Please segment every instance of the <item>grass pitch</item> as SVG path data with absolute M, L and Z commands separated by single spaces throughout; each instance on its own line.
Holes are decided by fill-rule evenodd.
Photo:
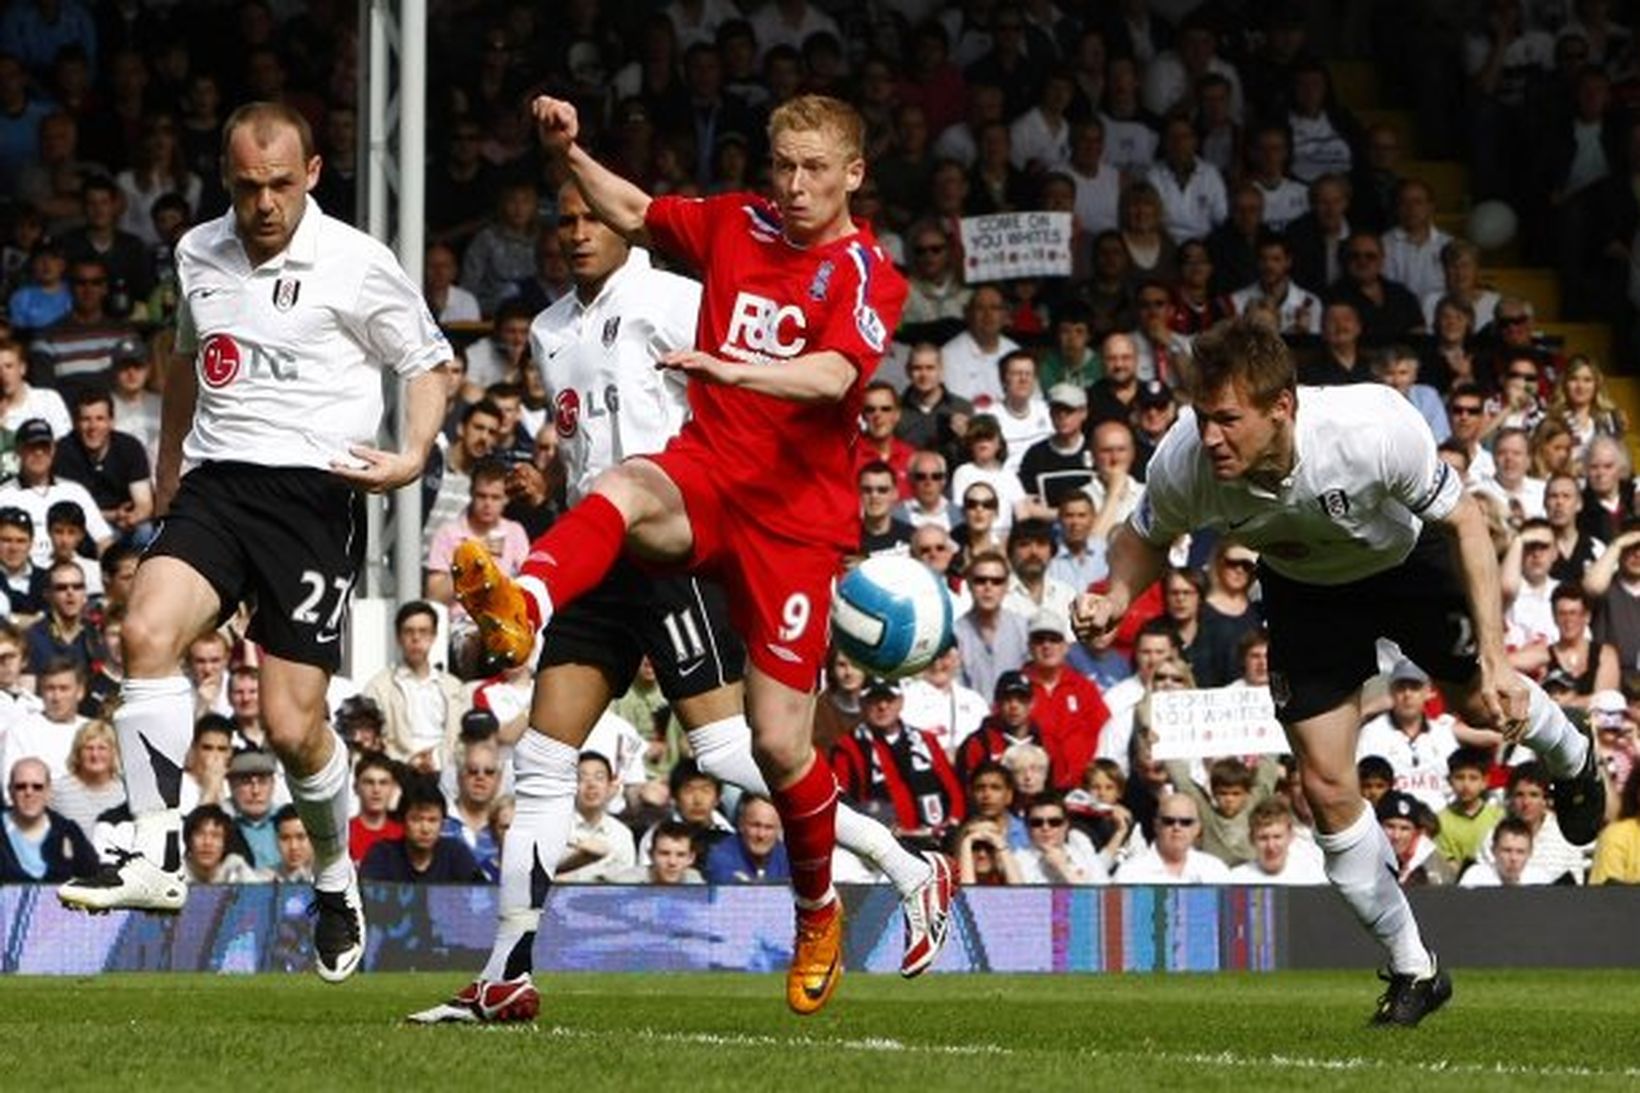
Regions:
M 582 975 L 545 977 L 542 1019 L 532 1027 L 405 1027 L 401 1015 L 430 1004 L 460 985 L 457 976 L 376 974 L 332 988 L 309 976 L 124 975 L 77 979 L 0 978 L 0 1085 L 8 1089 L 184 1090 L 189 1089 L 540 1090 L 868 1090 L 1215 1089 L 1478 1090 L 1565 1088 L 1631 1090 L 1640 1085 L 1640 973 L 1457 971 L 1455 1001 L 1415 1031 L 1365 1028 L 1378 986 L 1369 974 L 1335 973 L 1193 976 L 931 976 L 916 983 L 852 974 L 823 1014 L 803 1021 L 786 1014 L 776 978 L 738 975 Z

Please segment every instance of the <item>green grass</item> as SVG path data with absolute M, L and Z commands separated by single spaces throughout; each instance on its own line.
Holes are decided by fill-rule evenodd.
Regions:
M 534 1027 L 404 1027 L 401 1014 L 434 1002 L 459 984 L 454 976 L 379 974 L 331 988 L 308 976 L 123 975 L 80 979 L 0 978 L 0 1085 L 8 1089 L 245 1089 L 492 1090 L 635 1090 L 1038 1089 L 1231 1089 L 1485 1090 L 1562 1088 L 1634 1089 L 1640 1076 L 1640 975 L 1611 972 L 1463 971 L 1453 1004 L 1414 1031 L 1365 1028 L 1377 984 L 1361 973 L 1138 977 L 935 976 L 910 984 L 887 977 L 850 976 L 824 1014 L 802 1021 L 785 1013 L 777 979 L 736 975 L 580 975 L 547 977 L 542 1017 Z

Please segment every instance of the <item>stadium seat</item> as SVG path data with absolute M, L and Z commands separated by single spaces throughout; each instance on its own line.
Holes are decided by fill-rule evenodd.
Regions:
M 1559 281 L 1553 271 L 1545 268 L 1500 266 L 1484 268 L 1481 273 L 1481 281 L 1501 294 L 1521 297 L 1531 302 L 1536 319 L 1541 323 L 1559 321 L 1561 313 L 1561 294 Z

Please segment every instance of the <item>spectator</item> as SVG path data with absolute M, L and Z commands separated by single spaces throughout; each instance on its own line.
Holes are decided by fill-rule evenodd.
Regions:
M 101 261 L 108 274 L 110 290 L 108 312 L 123 317 L 130 312 L 130 301 L 146 300 L 152 291 L 154 278 L 152 261 L 148 246 L 138 237 L 118 226 L 121 198 L 118 184 L 106 177 L 92 177 L 83 184 L 82 193 L 84 226 L 66 234 L 61 241 L 64 253 L 70 262 L 85 260 Z
M 1066 616 L 1056 610 L 1043 607 L 1032 617 L 1029 628 L 1030 658 L 1023 670 L 1033 687 L 1032 716 L 1052 760 L 1056 788 L 1062 792 L 1081 785 L 1082 773 L 1095 756 L 1101 731 L 1111 716 L 1097 685 L 1066 666 L 1068 631 Z
M 759 794 L 747 793 L 742 795 L 737 812 L 737 838 L 720 840 L 708 854 L 704 870 L 705 880 L 715 884 L 777 882 L 789 880 L 790 866 L 781 836 L 779 816 L 768 798 Z
M 1218 55 L 1216 35 L 1210 19 L 1199 15 L 1185 18 L 1180 24 L 1173 48 L 1164 50 L 1146 60 L 1143 99 L 1146 110 L 1155 115 L 1164 115 L 1176 111 L 1188 113 L 1200 82 L 1210 74 L 1227 81 L 1231 89 L 1232 115 L 1238 122 L 1243 116 L 1244 104 L 1241 81 L 1235 66 Z
M 1640 773 L 1631 772 L 1623 784 L 1617 818 L 1604 828 L 1596 843 L 1593 864 L 1589 878 L 1589 884 L 1640 884 Z
M 1348 220 L 1352 199 L 1352 187 L 1346 175 L 1328 173 L 1316 178 L 1310 185 L 1308 201 L 1309 210 L 1291 223 L 1285 232 L 1293 251 L 1295 280 L 1325 291 L 1344 274 L 1346 263 L 1344 248 L 1352 227 Z
M 114 180 L 121 193 L 123 211 L 119 222 L 120 228 L 150 246 L 158 245 L 161 240 L 155 228 L 152 210 L 157 199 L 166 194 L 180 194 L 187 204 L 189 220 L 200 207 L 203 181 L 189 169 L 180 141 L 175 118 L 169 114 L 156 113 L 147 115 L 142 124 L 142 132 L 130 167 L 119 172 Z M 326 156 L 326 175 L 332 168 L 332 156 Z
M 67 763 L 68 775 L 53 787 L 51 803 L 59 814 L 71 821 L 85 834 L 93 831 L 98 816 L 125 804 L 126 795 L 121 776 L 118 748 L 113 731 L 107 721 L 93 720 L 82 725 L 74 735 Z
M 1052 758 L 1045 748 L 1036 743 L 1011 744 L 1002 755 L 1000 761 L 1013 777 L 1016 793 L 1016 810 L 1023 811 L 1035 800 L 1052 791 L 1053 777 Z
M 912 527 L 895 517 L 898 494 L 893 470 L 886 462 L 876 461 L 868 464 L 857 472 L 857 485 L 861 506 L 861 555 L 909 554 Z
M 961 683 L 958 678 L 961 669 L 960 652 L 954 647 L 943 652 L 918 676 L 905 680 L 901 686 L 904 699 L 902 718 L 908 726 L 935 736 L 947 757 L 955 755 L 960 744 L 979 727 L 989 713 L 989 705 L 982 695 Z
M 282 883 L 311 884 L 313 877 L 313 851 L 311 841 L 293 804 L 286 804 L 275 813 L 274 819 L 279 855 L 278 863 L 272 870 L 272 879 Z
M 650 832 L 651 851 L 648 865 L 635 865 L 614 875 L 611 879 L 624 884 L 672 885 L 705 883 L 703 877 L 694 867 L 698 856 L 695 841 L 695 829 L 680 820 L 666 820 Z
M 1035 359 L 1024 349 L 1015 349 L 1004 354 L 999 364 L 1003 393 L 1002 399 L 991 411 L 998 423 L 1003 441 L 1009 454 L 1003 460 L 1004 467 L 1010 472 L 1016 474 L 1026 451 L 1034 444 L 1052 435 L 1053 430 L 1046 402 L 1039 392 Z
M 84 673 L 72 660 L 56 659 L 39 664 L 35 669 L 39 708 L 13 719 L 0 746 L 0 769 L 8 769 L 21 758 L 38 758 L 45 762 L 53 779 L 60 781 L 69 773 L 68 761 L 74 736 L 87 719 L 77 713 L 84 694 Z
M 7 28 L 33 12 L 21 5 L 10 5 L 4 16 L 6 26 L 0 26 L 0 60 L 0 110 L 6 121 L 0 128 L 0 180 L 9 194 L 19 180 L 20 170 L 38 162 L 39 137 L 44 119 L 53 111 L 51 103 L 30 90 L 29 71 L 16 52 L 21 44 Z M 37 59 L 42 70 L 56 56 L 53 49 L 51 55 Z M 83 13 L 76 4 L 74 10 Z
M 70 307 L 66 314 L 36 334 L 30 346 L 30 371 L 38 380 L 55 388 L 70 404 L 86 389 L 106 383 L 116 345 L 137 335 L 129 321 L 114 317 L 108 309 L 109 275 L 103 262 L 94 258 L 77 258 L 69 265 Z
M 1253 855 L 1252 859 L 1235 866 L 1230 872 L 1230 883 L 1250 885 L 1292 885 L 1315 886 L 1328 884 L 1321 856 L 1311 840 L 1295 838 L 1295 819 L 1291 808 L 1282 797 L 1271 797 L 1253 806 L 1248 819 Z
M 575 288 L 570 272 L 568 260 L 556 225 L 545 225 L 537 232 L 534 250 L 534 266 L 529 274 L 513 282 L 506 290 L 506 295 L 498 307 L 509 305 L 532 317 Z
M 1367 755 L 1357 761 L 1357 774 L 1363 797 L 1369 805 L 1374 806 L 1393 790 L 1394 778 L 1394 770 L 1388 760 L 1378 755 Z
M 1058 612 L 1067 619 L 1077 591 L 1048 577 L 1047 566 L 1054 553 L 1052 524 L 1045 520 L 1027 519 L 1016 522 L 1008 535 L 1008 552 L 1012 575 L 1004 608 L 1028 619 L 1044 608 Z
M 1196 802 L 1198 814 L 1202 820 L 1201 849 L 1232 868 L 1256 858 L 1249 821 L 1254 809 L 1269 799 L 1281 777 L 1281 769 L 1272 756 L 1259 756 L 1256 768 L 1250 768 L 1238 758 L 1223 758 L 1212 761 L 1208 768 L 1209 787 L 1206 794 L 1192 776 L 1189 764 L 1181 760 L 1168 760 L 1164 765 L 1176 792 L 1190 797 Z
M 460 839 L 468 846 L 490 883 L 499 882 L 500 847 L 492 841 L 489 823 L 491 807 L 499 793 L 503 772 L 500 752 L 493 740 L 473 740 L 463 747 L 457 774 L 457 790 L 453 803 L 455 813 L 446 815 L 441 835 Z
M 107 656 L 99 632 L 86 616 L 87 594 L 84 564 L 78 561 L 66 560 L 54 562 L 48 571 L 47 612 L 26 631 L 25 638 L 30 664 L 43 666 L 58 660 L 67 661 L 83 674 Z
M 1144 491 L 1137 464 L 1137 451 L 1134 430 L 1124 421 L 1108 420 L 1097 423 L 1092 430 L 1093 475 L 1083 490 L 1094 506 L 1096 515 L 1091 535 L 1103 542 L 1110 530 L 1127 519 L 1138 506 Z M 1141 388 L 1135 399 L 1141 414 L 1152 399 L 1151 391 L 1166 392 L 1166 386 L 1158 381 L 1150 381 Z M 1171 406 L 1171 393 L 1164 395 Z
M 1096 114 L 1071 126 L 1071 154 L 1069 163 L 1059 169 L 1075 183 L 1074 222 L 1077 231 L 1090 238 L 1117 228 L 1121 184 L 1120 171 L 1105 160 L 1105 127 Z
M 1084 886 L 1098 886 L 1110 883 L 1110 876 L 1087 835 L 1070 827 L 1064 800 L 1056 794 L 1047 794 L 1031 802 L 1026 811 L 1030 845 L 1019 853 L 1021 883 Z
M 1095 523 L 1095 507 L 1092 498 L 1084 490 L 1065 496 L 1057 507 L 1062 539 L 1058 549 L 1048 564 L 1047 577 L 1080 593 L 1107 575 L 1106 540 L 1092 534 Z
M 98 857 L 88 838 L 74 822 L 48 807 L 51 791 L 51 774 L 43 760 L 23 757 L 10 765 L 7 785 L 10 807 L 4 811 L 4 840 L 0 840 L 0 884 L 58 883 L 73 877 L 91 876 L 98 868 Z
M 279 765 L 271 753 L 257 749 L 241 749 L 234 754 L 228 765 L 227 780 L 237 834 L 249 852 L 250 865 L 260 869 L 272 867 L 279 859 L 276 830 L 273 822 L 274 802 L 274 781 Z
M 976 818 L 969 821 L 959 829 L 956 845 L 959 883 L 964 887 L 1014 886 L 1023 883 L 1023 876 L 1016 857 L 1009 845 L 1007 833 L 994 821 Z
M 1548 793 L 1549 781 L 1541 765 L 1534 760 L 1514 766 L 1510 772 L 1507 790 L 1509 815 L 1524 822 L 1532 832 L 1532 847 L 1528 865 L 1557 884 L 1567 877 L 1581 883 L 1585 865 L 1583 852 L 1566 840 L 1549 805 Z M 1482 852 L 1481 861 L 1490 860 L 1490 846 Z
M 358 803 L 358 811 L 349 821 L 349 853 L 358 865 L 377 842 L 403 839 L 404 826 L 392 813 L 401 790 L 396 765 L 381 753 L 367 753 L 359 758 L 353 770 L 354 790 Z
M 961 822 L 966 804 L 960 782 L 935 734 L 910 727 L 902 720 L 903 698 L 899 684 L 879 678 L 868 679 L 861 691 L 862 721 L 852 732 L 834 742 L 830 758 L 842 793 L 860 808 L 874 807 L 892 815 L 896 835 L 921 839 L 937 838 L 948 825 Z
M 1234 315 L 1233 305 L 1227 296 L 1214 294 L 1213 286 L 1215 272 L 1211 252 L 1206 240 L 1190 239 L 1182 242 L 1178 248 L 1179 280 L 1172 292 L 1171 305 L 1167 311 L 1173 331 L 1188 338 L 1200 334 L 1217 323 Z
M 1547 521 L 1539 516 L 1525 519 L 1500 565 L 1505 592 L 1507 636 L 1511 650 L 1511 661 L 1521 670 L 1530 672 L 1539 666 L 1549 644 L 1558 640 L 1558 628 L 1555 624 L 1551 596 L 1558 583 L 1549 574 L 1554 552 L 1554 534 Z
M 556 876 L 561 883 L 586 883 L 609 880 L 636 865 L 636 850 L 630 829 L 607 812 L 606 806 L 619 791 L 609 759 L 598 752 L 583 751 L 579 761 L 577 790 L 575 800 L 576 816 L 563 857 L 559 861 Z
M 859 694 L 866 677 L 862 669 L 839 650 L 834 649 L 828 654 L 823 685 L 816 699 L 814 743 L 817 752 L 827 753 L 836 740 L 851 732 L 860 720 Z
M 911 496 L 911 486 L 907 478 L 910 460 L 916 448 L 897 435 L 901 414 L 899 395 L 888 381 L 876 380 L 866 385 L 861 411 L 864 425 L 861 441 L 856 447 L 856 473 L 875 463 L 885 464 L 893 475 L 896 500 Z
M 1121 301 L 1109 301 L 1117 328 L 1126 329 L 1132 326 L 1132 287 L 1141 279 L 1171 280 L 1177 272 L 1176 240 L 1170 233 L 1167 217 L 1171 214 L 1161 190 L 1146 176 L 1143 180 L 1132 182 L 1125 187 L 1119 202 L 1119 239 L 1125 260 L 1120 271 L 1123 295 Z M 1199 190 L 1206 176 L 1198 170 L 1186 182 L 1172 181 L 1168 190 L 1180 204 L 1196 197 L 1183 191 L 1183 187 L 1193 183 Z M 1101 241 L 1095 238 L 1095 290 L 1102 270 Z M 1164 161 L 1150 168 L 1152 174 L 1169 170 Z M 1094 311 L 1101 310 L 1096 296 Z
M 1136 405 L 1136 400 L 1141 388 L 1138 372 L 1138 351 L 1134 339 L 1126 333 L 1114 333 L 1103 341 L 1101 355 L 1105 374 L 1089 388 L 1089 427 L 1095 427 L 1107 421 L 1128 422 Z
M 1168 284 L 1150 277 L 1139 284 L 1136 295 L 1139 323 L 1134 338 L 1139 354 L 1138 372 L 1141 376 L 1166 382 L 1177 382 L 1186 369 L 1190 355 L 1191 339 L 1174 329 L 1174 312 L 1173 293 Z
M 1155 822 L 1156 839 L 1152 846 L 1128 859 L 1116 871 L 1113 882 L 1125 885 L 1148 884 L 1224 884 L 1230 881 L 1229 870 L 1220 859 L 1194 848 L 1200 826 L 1200 818 L 1195 800 L 1188 795 L 1176 793 L 1162 798 L 1157 807 Z
M 1548 884 L 1551 879 L 1531 865 L 1534 836 L 1529 824 L 1512 817 L 1503 817 L 1492 827 L 1489 840 L 1491 861 L 1475 861 L 1463 873 L 1458 885 L 1465 888 Z
M 1000 761 L 987 759 L 976 765 L 969 777 L 969 823 L 979 820 L 992 825 L 1005 835 L 1005 845 L 1013 850 L 1022 851 L 1031 846 L 1030 829 L 1018 812 L 1014 810 L 1015 788 L 1013 775 Z
M 1354 148 L 1359 142 L 1358 128 L 1354 120 L 1334 103 L 1328 71 L 1322 62 L 1312 59 L 1294 65 L 1287 125 L 1292 135 L 1293 157 L 1291 172 L 1300 181 L 1308 183 L 1327 173 L 1349 174 L 1354 162 Z
M 1456 873 L 1436 849 L 1434 842 L 1422 829 L 1426 810 L 1412 795 L 1392 790 L 1376 803 L 1376 813 L 1395 858 L 1398 880 L 1402 887 L 1445 886 L 1455 883 Z
M 944 493 L 948 480 L 945 458 L 936 451 L 915 451 L 909 458 L 908 472 L 911 494 L 893 510 L 893 519 L 913 529 L 911 544 L 914 554 L 916 546 L 915 530 L 927 526 L 935 527 L 947 533 L 943 540 L 949 545 L 949 532 L 961 522 L 962 511 L 949 500 Z
M 426 205 L 429 235 L 435 241 L 459 250 L 476 234 L 496 205 L 498 172 L 482 157 L 484 134 L 480 121 L 469 115 L 456 118 L 450 129 L 448 142 L 444 154 L 436 156 L 428 173 Z
M 1268 233 L 1263 224 L 1263 191 L 1253 183 L 1245 181 L 1236 185 L 1230 194 L 1228 217 L 1205 238 L 1213 270 L 1211 289 L 1215 294 L 1228 296 L 1257 278 L 1259 271 L 1258 250 L 1260 242 Z
M 1594 439 L 1601 436 L 1623 439 L 1627 424 L 1623 413 L 1611 398 L 1602 372 L 1586 356 L 1574 355 L 1567 362 L 1559 377 L 1548 411 L 1549 415 L 1561 419 L 1570 427 L 1576 442 L 1575 459 L 1582 461 Z
M 1491 763 L 1489 753 L 1483 749 L 1466 747 L 1454 751 L 1447 761 L 1450 802 L 1436 814 L 1440 830 L 1435 837 L 1436 849 L 1459 874 L 1478 857 L 1480 847 L 1505 814 L 1502 808 L 1486 798 L 1487 778 Z
M 19 331 L 33 333 L 56 324 L 69 314 L 73 306 L 73 296 L 66 277 L 67 265 L 62 246 L 48 238 L 42 238 L 31 250 L 28 265 L 28 280 L 14 289 L 8 302 L 7 317 L 10 325 Z
M 964 781 L 971 784 L 974 774 L 985 762 L 1000 763 L 1010 750 L 1024 744 L 1040 745 L 1042 734 L 1032 717 L 1034 687 L 1022 671 L 1009 670 L 1000 673 L 993 690 L 995 712 L 984 720 L 976 730 L 960 742 L 957 749 L 955 766 Z M 1022 790 L 1015 784 L 1016 793 Z
M 395 633 L 399 648 L 399 663 L 383 669 L 365 685 L 363 693 L 384 713 L 384 747 L 389 758 L 433 771 L 440 770 L 453 753 L 465 708 L 459 679 L 433 664 L 432 654 L 438 631 L 438 615 L 426 601 L 412 601 L 399 608 L 395 618 Z
M 1019 475 L 1028 497 L 1027 507 L 1036 517 L 1055 519 L 1059 506 L 1091 481 L 1093 457 L 1086 440 L 1087 398 L 1085 389 L 1077 383 L 1061 382 L 1048 390 L 1048 407 L 1052 433 L 1026 449 L 1019 465 Z
M 901 399 L 901 414 L 896 434 L 913 447 L 951 453 L 975 410 L 971 402 L 952 393 L 943 382 L 943 359 L 939 347 L 928 342 L 920 342 L 911 347 L 906 366 L 908 382 Z
M 1390 709 L 1362 726 L 1357 745 L 1357 759 L 1373 754 L 1387 759 L 1394 773 L 1394 790 L 1410 795 L 1432 813 L 1445 807 L 1448 794 L 1445 775 L 1449 758 L 1458 748 L 1457 723 L 1450 713 L 1431 719 L 1425 711 L 1432 692 L 1429 676 L 1411 660 L 1401 659 L 1390 673 Z M 1482 743 L 1478 738 L 1469 742 Z
M 470 502 L 470 476 L 477 463 L 492 452 L 496 444 L 503 415 L 499 407 L 485 398 L 467 406 L 461 411 L 459 426 L 453 442 L 443 449 L 436 447 L 430 455 L 422 476 L 423 526 L 431 531 L 461 516 Z
M 52 468 L 53 476 L 85 485 L 106 523 L 123 539 L 138 537 L 154 513 L 150 463 L 142 442 L 128 433 L 115 430 L 113 397 L 104 387 L 83 388 L 75 398 L 73 432 L 65 436 L 55 449 Z
M 1591 601 L 1586 589 L 1574 581 L 1556 584 L 1549 597 L 1557 635 L 1556 641 L 1529 651 L 1522 651 L 1518 657 L 1539 673 L 1559 672 L 1571 682 L 1571 692 L 1559 700 L 1563 706 L 1586 709 L 1595 692 L 1614 690 L 1619 684 L 1621 669 L 1618 649 L 1597 637 L 1590 637 Z M 1616 548 L 1619 553 L 1628 548 L 1625 544 Z
M 446 809 L 445 797 L 430 779 L 417 778 L 404 787 L 399 806 L 405 833 L 400 839 L 379 839 L 364 856 L 359 871 L 363 880 L 419 884 L 476 884 L 485 882 L 485 877 L 467 844 L 459 838 L 442 835 Z
M 1229 685 L 1243 671 L 1238 649 L 1245 636 L 1261 627 L 1261 615 L 1249 596 L 1258 571 L 1258 554 L 1224 538 L 1215 545 L 1207 570 L 1209 588 L 1199 608 L 1201 654 L 1198 681 L 1204 688 Z
M 206 714 L 196 721 L 183 769 L 184 776 L 181 802 L 185 807 L 191 803 L 219 805 L 227 798 L 226 790 L 227 772 L 233 753 L 233 725 L 228 719 L 218 714 Z
M 529 329 L 536 311 L 523 301 L 508 299 L 494 309 L 490 333 L 466 347 L 467 377 L 462 389 L 463 396 L 469 403 L 476 403 L 486 397 L 487 390 L 494 384 L 518 381 L 525 366 L 529 345 Z
M 49 563 L 53 552 L 48 530 L 48 514 L 54 504 L 66 501 L 77 505 L 84 511 L 91 537 L 99 554 L 113 541 L 113 532 L 89 491 L 79 483 L 58 478 L 52 471 L 56 448 L 51 425 L 42 418 L 30 418 L 17 427 L 14 438 L 19 453 L 18 476 L 15 482 L 0 489 L 0 507 L 14 506 L 29 513 L 34 529 L 31 558 L 37 566 Z
M 450 569 L 451 559 L 457 546 L 464 540 L 476 539 L 484 543 L 507 575 L 516 574 L 529 550 L 529 539 L 521 524 L 502 515 L 507 503 L 508 467 L 499 459 L 487 455 L 473 465 L 469 477 L 469 497 L 465 512 L 444 524 L 431 527 L 431 537 L 423 578 L 426 598 L 449 607 L 453 621 L 466 622 L 466 614 L 456 602 Z
M 15 506 L 0 507 L 0 590 L 9 608 L 7 615 L 16 624 L 27 625 L 46 610 L 48 570 L 34 565 L 30 557 L 33 539 L 33 519 L 26 511 Z
M 1608 784 L 1613 788 L 1625 785 L 1640 759 L 1640 719 L 1635 716 L 1638 711 L 1631 705 L 1628 696 L 1637 692 L 1632 679 L 1624 692 L 1606 692 L 1595 696 L 1590 705 L 1590 724 L 1595 734 L 1596 753 L 1608 777 Z
M 1417 408 L 1439 444 L 1450 437 L 1450 426 L 1441 397 L 1434 387 L 1419 381 L 1420 363 L 1417 354 L 1404 344 L 1396 344 L 1374 354 L 1372 368 L 1374 378 L 1397 390 Z M 1518 433 L 1519 445 L 1519 461 L 1511 489 L 1519 487 L 1528 467 L 1528 450 L 1527 435 L 1524 431 Z M 1541 482 L 1539 482 L 1535 504 L 1536 513 L 1541 515 Z M 1501 434 L 1494 442 L 1494 456 L 1498 455 L 1497 448 L 1502 439 Z M 1327 331 L 1328 320 L 1324 317 L 1324 339 L 1328 338 Z M 1503 473 L 1499 456 L 1499 475 Z
M 681 760 L 674 766 L 669 782 L 673 809 L 670 817 L 649 829 L 639 840 L 638 861 L 641 866 L 650 863 L 654 838 L 669 823 L 680 822 L 690 830 L 692 842 L 698 843 L 707 850 L 718 840 L 733 834 L 734 828 L 718 809 L 722 796 L 721 786 L 714 776 L 700 769 L 693 758 Z
M 233 820 L 219 805 L 199 805 L 186 816 L 183 826 L 184 866 L 190 882 L 206 884 L 242 884 L 263 882 L 271 878 L 271 873 L 258 870 L 239 852 Z
M 1448 442 L 1456 446 L 1469 457 L 1470 464 L 1464 483 L 1470 487 L 1491 480 L 1496 472 L 1491 454 L 1482 443 L 1486 422 L 1486 407 L 1481 390 L 1473 384 L 1459 384 L 1450 389 L 1448 396 L 1447 413 L 1452 432 Z
M 67 409 L 60 396 L 52 389 L 31 386 L 26 380 L 26 364 L 21 345 L 0 334 L 0 426 L 16 434 L 24 422 L 35 419 L 44 419 L 52 436 L 66 435 L 71 427 Z M 13 445 L 18 443 L 14 435 Z
M 872 171 L 880 188 L 882 201 L 886 209 L 885 225 L 901 229 L 911 223 L 930 188 L 935 159 L 930 147 L 931 137 L 926 112 L 917 103 L 901 103 L 894 109 L 892 141 L 879 157 L 874 158 Z
M 110 379 L 110 396 L 114 411 L 115 426 L 121 434 L 133 436 L 142 444 L 151 467 L 157 455 L 160 426 L 160 396 L 147 388 L 151 370 L 148 345 L 139 338 L 121 340 L 112 351 L 112 373 Z
M 1384 245 L 1375 234 L 1359 229 L 1344 242 L 1345 263 L 1343 274 L 1333 285 L 1328 297 L 1329 302 L 1343 302 L 1352 305 L 1360 319 L 1365 338 L 1377 341 L 1403 338 L 1424 328 L 1423 312 L 1416 296 L 1404 286 L 1384 276 Z
M 1000 287 L 983 283 L 975 288 L 965 307 L 965 329 L 940 347 L 945 369 L 946 385 L 952 394 L 970 401 L 978 411 L 988 411 L 1003 398 L 1002 376 L 999 366 L 1004 357 L 1021 347 L 1002 333 L 1007 312 L 1005 298 Z
M 1387 279 L 1402 285 L 1417 299 L 1444 289 L 1445 279 L 1440 257 L 1452 238 L 1434 225 L 1434 194 L 1426 182 L 1409 178 L 1400 184 L 1396 193 L 1396 226 L 1382 236 L 1384 257 L 1382 275 Z
M 493 312 L 513 282 L 530 277 L 535 268 L 535 249 L 538 232 L 538 192 L 534 182 L 518 179 L 501 186 L 493 215 L 476 233 L 467 247 L 463 261 L 461 282 L 476 297 L 485 314 Z
M 1284 237 L 1267 233 L 1260 236 L 1257 245 L 1257 280 L 1231 293 L 1231 301 L 1238 315 L 1246 313 L 1255 302 L 1264 302 L 1275 310 L 1280 332 L 1285 335 L 1317 334 L 1321 332 L 1322 304 L 1313 293 L 1291 281 L 1292 255 L 1290 243 Z
M 427 247 L 424 262 L 424 296 L 430 310 L 441 325 L 481 322 L 482 315 L 476 297 L 457 282 L 459 267 L 455 250 L 448 243 L 434 242 Z

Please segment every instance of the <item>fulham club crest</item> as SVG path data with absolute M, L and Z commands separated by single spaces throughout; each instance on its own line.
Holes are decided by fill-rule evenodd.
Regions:
M 1328 517 L 1335 520 L 1343 518 L 1349 513 L 1350 503 L 1347 495 L 1343 489 L 1335 489 L 1324 492 L 1319 496 L 1319 500 Z
M 295 305 L 299 297 L 301 282 L 295 278 L 279 277 L 274 283 L 272 301 L 277 310 L 288 311 Z
M 601 340 L 604 349 L 610 349 L 615 343 L 617 338 L 621 319 L 619 315 L 607 319 L 602 329 Z

